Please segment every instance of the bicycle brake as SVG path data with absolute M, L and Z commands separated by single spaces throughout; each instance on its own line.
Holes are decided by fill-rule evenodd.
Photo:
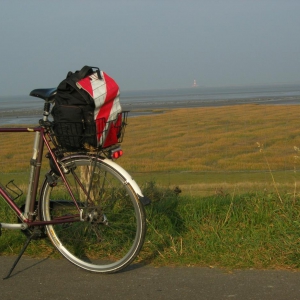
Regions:
M 58 176 L 60 176 L 60 173 L 56 163 L 55 163 L 53 158 L 52 157 L 49 152 L 44 156 L 49 159 L 49 164 L 52 171 Z M 58 159 L 57 163 L 59 164 L 61 169 L 63 172 L 63 173 L 67 174 L 71 171 L 69 169 L 64 166 L 64 164 L 59 161 L 59 158 L 61 158 L 59 154 L 57 154 Z
M 57 185 L 57 179 L 58 179 L 56 175 L 54 174 L 47 173 L 45 176 L 47 180 L 47 181 L 51 187 L 53 187 Z
M 52 171 L 58 176 L 60 176 L 60 173 L 52 157 L 49 152 L 44 156 L 49 159 L 49 164 Z

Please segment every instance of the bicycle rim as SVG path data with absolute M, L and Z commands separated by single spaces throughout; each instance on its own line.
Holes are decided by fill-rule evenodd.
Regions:
M 143 207 L 137 197 L 132 188 L 118 172 L 101 161 L 87 157 L 71 158 L 64 160 L 64 164 L 71 171 L 66 176 L 70 187 L 76 199 L 77 205 L 83 212 L 82 217 L 84 221 L 79 221 L 79 211 L 66 188 L 60 177 L 57 181 L 57 185 L 52 188 L 46 180 L 42 192 L 42 210 L 43 218 L 47 221 L 66 217 L 77 216 L 77 222 L 52 225 L 46 226 L 48 235 L 54 245 L 69 261 L 82 268 L 95 272 L 110 273 L 118 271 L 130 264 L 138 254 L 143 244 L 145 235 L 145 215 Z M 89 190 L 89 199 L 87 202 L 87 194 Z

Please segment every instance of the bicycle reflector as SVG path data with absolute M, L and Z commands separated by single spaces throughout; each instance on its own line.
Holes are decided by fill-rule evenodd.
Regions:
M 117 148 L 110 151 L 110 158 L 113 159 L 117 159 L 123 155 L 123 150 L 121 148 Z

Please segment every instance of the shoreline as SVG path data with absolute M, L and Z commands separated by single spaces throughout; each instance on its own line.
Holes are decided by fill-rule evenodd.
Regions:
M 211 100 L 213 99 L 183 100 L 170 100 L 160 101 L 156 100 L 144 101 L 133 101 L 129 102 L 120 100 L 121 102 L 122 109 L 131 111 L 131 116 L 148 115 L 155 113 L 151 110 L 160 109 L 168 110 L 171 109 L 201 107 L 214 107 L 238 105 L 250 104 L 265 105 L 300 105 L 300 96 L 278 96 L 276 97 L 263 97 L 249 98 L 227 99 L 219 99 Z M 27 124 L 38 123 L 38 119 L 42 117 L 42 109 L 29 110 L 23 109 L 5 111 L 0 109 L 0 125 L 11 124 Z
M 205 100 L 180 100 L 174 101 L 170 100 L 166 101 L 148 101 L 142 102 L 120 103 L 124 109 L 138 110 L 161 109 L 159 108 L 169 109 L 182 108 L 205 107 L 215 107 L 236 105 L 251 104 L 279 105 L 300 105 L 300 96 L 285 96 L 281 97 L 263 97 L 249 98 L 227 99 L 219 99 L 211 100 L 213 99 Z

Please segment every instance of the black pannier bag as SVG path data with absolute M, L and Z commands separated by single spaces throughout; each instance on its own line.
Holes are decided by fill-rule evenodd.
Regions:
M 55 104 L 51 112 L 54 120 L 54 132 L 59 145 L 69 151 L 76 151 L 80 149 L 105 148 L 118 143 L 123 123 L 122 120 L 122 112 L 119 99 L 119 88 L 116 82 L 104 72 L 95 67 L 85 66 L 79 71 L 68 73 L 66 79 L 61 82 L 57 88 L 57 93 L 54 100 Z

